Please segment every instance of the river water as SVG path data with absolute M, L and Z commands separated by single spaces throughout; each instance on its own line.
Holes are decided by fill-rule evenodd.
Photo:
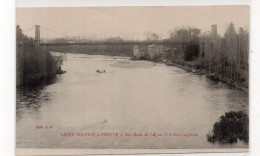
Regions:
M 188 73 L 182 69 L 172 66 L 167 66 L 163 64 L 144 61 L 133 61 L 126 57 L 117 57 L 79 54 L 66 54 L 66 59 L 62 67 L 67 73 L 57 76 L 56 82 L 39 90 L 27 92 L 17 89 L 17 101 L 16 136 L 17 148 L 111 148 L 109 149 L 118 148 L 124 149 L 129 148 L 168 148 L 172 149 L 184 148 L 188 149 L 195 148 L 247 148 L 248 144 L 240 141 L 233 144 L 221 144 L 217 143 L 213 144 L 207 141 L 206 135 L 213 127 L 213 125 L 224 112 L 241 110 L 248 113 L 248 95 L 238 90 L 231 88 L 224 84 L 210 81 L 203 76 Z M 118 133 L 120 136 L 76 136 L 65 136 L 65 133 L 96 133 Z M 106 70 L 106 73 L 97 73 L 96 69 Z M 133 136 L 134 133 L 145 135 L 146 132 L 149 136 Z M 168 136 L 156 136 L 155 134 L 168 134 Z M 184 134 L 193 134 L 194 136 L 184 136 Z M 181 136 L 174 136 L 174 134 L 181 134 Z M 43 126 L 43 128 L 37 128 L 37 126 Z M 169 136 L 170 132 L 173 136 Z

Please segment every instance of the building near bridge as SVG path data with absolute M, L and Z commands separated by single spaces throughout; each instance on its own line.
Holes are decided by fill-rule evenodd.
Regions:
M 138 57 L 139 53 L 139 46 L 138 45 L 134 45 L 133 50 L 133 55 L 137 57 Z
M 138 45 L 134 45 L 133 50 L 133 55 L 134 59 L 143 59 L 144 60 L 148 58 L 148 54 L 146 52 L 146 46 Z
M 135 45 L 133 49 L 133 55 L 135 59 L 136 59 L 153 60 L 162 58 L 164 57 L 166 53 L 165 50 L 169 49 L 162 45 L 157 44 L 153 44 L 148 46 Z
M 155 57 L 159 57 L 165 54 L 164 50 L 167 49 L 162 45 L 153 44 L 148 46 L 147 47 L 147 51 L 148 55 L 152 61 Z

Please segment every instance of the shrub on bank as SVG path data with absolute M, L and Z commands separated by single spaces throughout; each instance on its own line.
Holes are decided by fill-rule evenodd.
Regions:
M 213 130 L 206 135 L 208 141 L 213 143 L 217 142 L 224 143 L 233 143 L 237 142 L 238 139 L 247 143 L 249 142 L 249 129 L 248 131 L 249 123 L 249 119 L 247 114 L 240 111 L 236 112 L 232 111 L 230 112 L 226 112 L 224 116 L 223 114 L 218 121 L 218 122 L 215 123 L 213 127 Z

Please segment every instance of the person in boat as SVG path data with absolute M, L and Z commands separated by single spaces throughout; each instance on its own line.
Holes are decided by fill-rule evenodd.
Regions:
M 105 73 L 107 71 L 105 69 L 102 71 L 98 69 L 96 72 L 99 73 Z

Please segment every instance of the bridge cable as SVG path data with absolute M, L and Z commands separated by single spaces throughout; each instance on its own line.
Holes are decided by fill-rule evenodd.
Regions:
M 27 29 L 23 30 L 22 31 L 22 32 L 26 32 L 33 29 L 34 28 L 36 27 L 34 26 L 31 27 Z
M 76 38 L 75 36 L 68 35 L 64 33 L 57 32 L 53 30 L 46 28 L 42 26 L 39 26 L 42 28 L 46 30 L 60 35 L 67 36 L 71 37 Z

